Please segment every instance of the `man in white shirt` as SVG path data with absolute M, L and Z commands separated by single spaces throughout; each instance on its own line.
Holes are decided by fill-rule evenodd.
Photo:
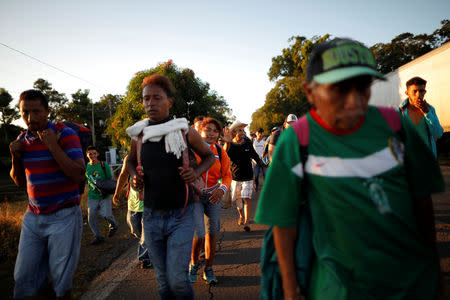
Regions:
M 259 128 L 256 133 L 256 137 L 253 141 L 253 146 L 256 152 L 261 159 L 262 155 L 264 149 L 264 145 L 266 140 L 264 138 L 264 130 L 261 128 Z M 266 170 L 266 168 L 261 165 L 257 164 L 256 164 L 253 171 L 254 175 L 254 183 L 256 192 L 258 190 L 259 180 L 259 174 L 261 173 L 263 174 L 263 178 L 265 178 Z

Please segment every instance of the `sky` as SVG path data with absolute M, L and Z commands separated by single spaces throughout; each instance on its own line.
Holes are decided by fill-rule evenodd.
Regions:
M 197 76 L 226 100 L 238 120 L 250 124 L 252 113 L 264 104 L 266 95 L 274 85 L 267 77 L 272 58 L 281 54 L 282 49 L 289 46 L 288 38 L 298 35 L 310 38 L 328 33 L 335 37 L 349 37 L 360 41 L 369 46 L 379 42 L 385 43 L 401 33 L 410 32 L 414 34 L 429 33 L 440 27 L 441 20 L 450 18 L 450 0 L 417 1 L 413 0 L 386 0 L 368 1 L 356 0 L 276 1 L 254 0 L 202 1 L 132 1 L 60 0 L 56 1 L 0 0 L 0 88 L 5 88 L 13 97 L 16 103 L 21 92 L 32 87 L 37 78 L 43 78 L 52 84 L 53 88 L 69 97 L 79 89 L 90 89 L 90 98 L 97 102 L 103 94 L 125 94 L 128 84 L 134 73 L 155 67 L 159 63 L 171 59 L 179 68 L 191 68 Z M 55 69 L 31 59 L 26 54 L 59 69 Z M 18 50 L 25 54 L 18 53 L 10 48 Z

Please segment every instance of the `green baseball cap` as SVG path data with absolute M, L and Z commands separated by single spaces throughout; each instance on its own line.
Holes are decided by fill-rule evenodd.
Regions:
M 376 71 L 376 64 L 375 59 L 371 50 L 359 42 L 354 40 L 341 38 L 335 38 L 335 39 L 316 45 L 312 52 L 307 65 L 307 81 L 311 83 L 312 79 L 320 84 L 331 84 L 355 77 L 359 76 L 368 75 L 384 80 L 384 75 Z

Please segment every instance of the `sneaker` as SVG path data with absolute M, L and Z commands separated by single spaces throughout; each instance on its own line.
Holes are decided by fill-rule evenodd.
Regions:
M 89 243 L 92 245 L 98 245 L 104 242 L 104 238 L 102 237 L 99 238 L 97 237 Z
M 139 264 L 140 269 L 149 269 L 153 267 L 153 266 L 151 262 L 147 260 L 148 261 L 140 261 Z
M 118 226 L 110 228 L 108 233 L 108 237 L 110 237 L 114 236 L 117 230 L 118 230 Z
M 215 275 L 214 275 L 212 267 L 205 267 L 203 274 L 203 278 L 206 282 L 208 284 L 214 284 L 218 283 L 218 281 Z
M 199 265 L 193 264 L 192 263 L 189 267 L 189 279 L 191 283 L 195 283 L 197 280 L 197 275 L 199 267 Z

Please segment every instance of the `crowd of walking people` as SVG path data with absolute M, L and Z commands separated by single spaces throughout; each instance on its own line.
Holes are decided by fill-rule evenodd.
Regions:
M 433 107 L 424 100 L 426 81 L 416 76 L 406 83 L 406 99 L 398 110 L 369 106 L 370 86 L 375 78 L 383 80 L 384 76 L 376 71 L 373 53 L 358 41 L 339 38 L 316 45 L 307 64 L 307 76 L 303 88 L 312 108 L 305 116 L 287 115 L 283 126 L 272 128 L 269 137 L 261 127 L 249 139 L 245 130 L 248 125 L 236 120 L 228 128 L 210 116 L 198 116 L 191 126 L 185 118 L 170 118 L 175 90 L 167 77 L 155 73 L 142 81 L 142 103 L 147 117 L 126 129 L 131 141 L 131 147 L 125 159 L 113 193 L 104 195 L 95 183 L 112 177 L 110 166 L 99 160 L 99 151 L 91 145 L 86 151 L 88 162 L 85 166 L 80 140 L 72 129 L 58 127 L 48 119 L 50 111 L 46 97 L 40 91 L 28 90 L 20 95 L 19 108 L 28 130 L 11 143 L 12 166 L 11 176 L 17 185 L 27 185 L 29 207 L 24 217 L 14 276 L 16 283 L 13 296 L 18 299 L 36 295 L 50 280 L 57 299 L 70 298 L 70 291 L 79 256 L 82 225 L 78 184 L 86 178 L 88 185 L 88 221 L 93 235 L 92 246 L 104 243 L 97 221 L 98 211 L 109 225 L 108 238 L 115 234 L 119 225 L 112 214 L 112 203 L 119 204 L 121 191 L 127 186 L 127 222 L 131 232 L 139 240 L 137 252 L 140 268 L 154 268 L 160 299 L 194 299 L 192 284 L 197 282 L 199 271 L 206 284 L 219 284 L 213 270 L 216 253 L 216 236 L 220 229 L 223 204 L 228 194 L 237 209 L 237 224 L 248 232 L 253 221 L 268 225 L 273 232 L 273 248 L 276 253 L 280 281 L 262 269 L 261 298 L 269 299 L 436 299 L 442 281 L 437 250 L 431 194 L 445 190 L 436 155 L 435 141 L 444 133 Z M 252 194 L 260 190 L 260 182 L 264 182 L 254 220 L 252 214 Z M 306 271 L 298 272 L 298 258 L 309 251 Z M 199 258 L 204 251 L 204 269 L 200 269 Z M 300 234 L 304 244 L 296 247 Z M 270 281 L 272 288 L 263 286 Z

